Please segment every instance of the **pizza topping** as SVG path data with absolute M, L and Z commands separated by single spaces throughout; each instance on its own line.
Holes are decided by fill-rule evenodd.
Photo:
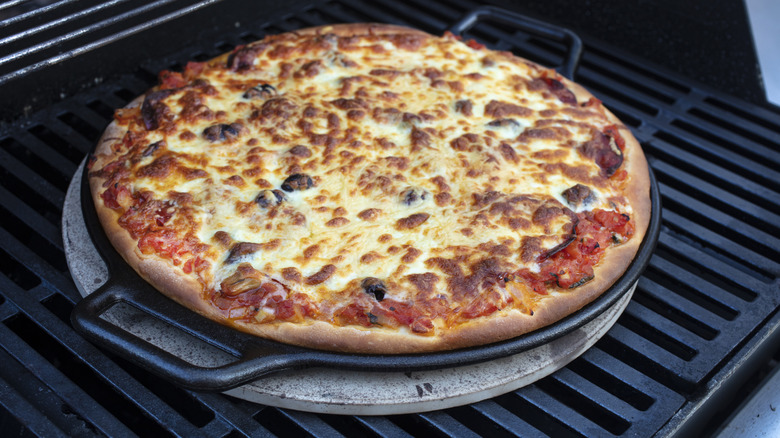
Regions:
M 281 97 L 276 97 L 268 100 L 262 105 L 260 111 L 252 114 L 251 119 L 258 119 L 262 122 L 271 121 L 280 121 L 289 119 L 298 106 L 289 99 Z
M 581 145 L 578 149 L 579 153 L 592 160 L 600 167 L 602 176 L 609 177 L 613 175 L 621 165 L 623 161 L 623 153 L 615 141 L 614 137 L 606 135 L 601 132 L 595 131 L 591 140 Z
M 268 99 L 277 95 L 278 91 L 271 85 L 266 83 L 262 83 L 247 90 L 242 96 L 243 98 L 248 99 Z
M 239 242 L 232 246 L 225 261 L 226 264 L 234 263 L 246 255 L 251 254 L 258 251 L 262 249 L 263 245 L 262 244 L 247 242 Z
M 141 106 L 141 115 L 146 129 L 151 131 L 158 129 L 163 121 L 173 120 L 173 114 L 170 109 L 163 101 L 167 97 L 176 91 L 168 89 L 151 92 L 145 98 Z
M 407 206 L 414 206 L 419 204 L 425 201 L 429 194 L 426 190 L 418 187 L 410 187 L 400 192 L 399 197 L 402 203 Z
M 565 190 L 562 194 L 563 196 L 571 207 L 576 208 L 587 205 L 595 200 L 595 195 L 589 187 L 582 184 L 577 184 Z
M 509 118 L 502 118 L 504 119 L 499 119 L 492 121 L 487 124 L 488 126 L 492 127 L 507 128 L 505 127 L 518 128 L 520 125 L 517 120 Z
M 561 102 L 572 105 L 576 105 L 577 101 L 575 95 L 559 81 L 556 79 L 546 77 L 542 79 L 548 88 Z
M 344 217 L 340 216 L 332 219 L 326 222 L 325 225 L 327 227 L 340 227 L 345 225 L 349 223 L 349 219 L 348 219 Z
M 110 146 L 117 155 L 89 175 L 103 178 L 100 196 L 105 207 L 115 210 L 143 253 L 171 260 L 172 265 L 198 279 L 216 308 L 231 320 L 257 324 L 317 320 L 337 326 L 404 328 L 405 332 L 426 336 L 510 309 L 530 316 L 545 297 L 572 294 L 595 276 L 607 248 L 631 240 L 634 230 L 631 207 L 620 191 L 629 175 L 621 168 L 627 141 L 596 99 L 581 105 L 555 72 L 448 38 L 369 35 L 355 37 L 291 35 L 238 48 L 223 61 L 188 65 L 183 73 L 168 72 L 161 76 L 160 89 L 148 94 L 140 107 L 117 112 L 115 122 L 130 131 Z
M 374 296 L 377 301 L 382 301 L 384 298 L 387 291 L 386 286 L 384 282 L 374 277 L 367 277 L 361 281 L 361 286 L 365 292 Z
M 289 192 L 300 191 L 309 189 L 314 186 L 314 181 L 309 175 L 300 173 L 295 174 L 291 175 L 285 179 L 281 186 L 282 190 Z
M 256 197 L 254 201 L 259 206 L 263 208 L 269 208 L 281 204 L 286 198 L 284 194 L 281 190 L 275 189 L 273 190 L 262 190 Z
M 576 234 L 571 234 L 564 237 L 563 242 L 557 245 L 551 249 L 544 252 L 539 256 L 537 260 L 543 261 L 554 255 L 567 247 L 573 242 L 575 241 L 577 237 Z
M 431 272 L 427 272 L 420 274 L 412 274 L 405 277 L 418 291 L 427 294 L 429 294 L 434 291 L 435 284 L 438 282 L 439 278 L 437 275 Z
M 260 287 L 262 284 L 259 271 L 255 270 L 249 263 L 240 263 L 237 267 L 234 273 L 222 281 L 220 285 L 220 292 L 225 295 L 234 296 Z
M 143 156 L 141 157 L 147 157 L 153 155 L 162 145 L 164 148 L 165 144 L 166 144 L 164 140 L 160 140 L 160 141 L 155 142 L 146 147 L 141 155 Z
M 244 129 L 243 125 L 236 123 L 230 124 L 218 124 L 210 126 L 204 129 L 203 134 L 204 138 L 212 142 L 217 142 L 232 141 L 236 139 Z
M 531 109 L 510 103 L 495 100 L 491 100 L 485 107 L 484 114 L 494 118 L 503 118 L 514 115 L 524 117 L 531 115 L 533 111 Z
M 227 67 L 234 71 L 241 71 L 246 70 L 253 66 L 257 55 L 267 48 L 267 45 L 263 44 L 258 44 L 254 45 L 244 46 L 239 47 L 231 53 L 227 60 Z

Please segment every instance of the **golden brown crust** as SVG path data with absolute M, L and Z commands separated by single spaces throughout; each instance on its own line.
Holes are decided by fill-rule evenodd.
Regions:
M 595 279 L 571 291 L 555 291 L 549 299 L 542 300 L 531 315 L 512 309 L 498 312 L 446 330 L 439 330 L 435 336 L 422 336 L 410 333 L 405 329 L 399 331 L 349 326 L 339 326 L 320 321 L 300 324 L 290 323 L 257 324 L 241 322 L 226 321 L 207 298 L 202 285 L 191 276 L 185 274 L 157 256 L 142 254 L 132 236 L 117 223 L 120 214 L 104 205 L 100 196 L 103 180 L 95 177 L 89 179 L 92 193 L 101 223 L 113 245 L 132 268 L 166 295 L 198 313 L 256 335 L 298 345 L 345 352 L 393 354 L 425 352 L 481 345 L 507 339 L 551 324 L 579 309 L 599 296 L 621 276 L 633 259 L 644 237 L 650 217 L 649 178 L 646 161 L 639 144 L 628 129 L 613 115 L 607 111 L 607 117 L 618 126 L 626 145 L 623 167 L 628 173 L 628 184 L 625 194 L 632 209 L 632 218 L 635 223 L 635 235 L 626 243 L 610 249 L 595 269 Z M 323 26 L 295 31 L 296 35 L 315 35 L 333 33 L 340 36 L 396 34 L 431 35 L 417 30 L 393 25 L 360 23 Z M 110 145 L 125 134 L 125 130 L 114 121 L 106 130 L 96 149 L 97 166 L 106 164 L 111 154 Z M 582 87 L 563 78 L 563 83 L 574 92 L 579 102 L 586 102 L 592 95 Z M 140 106 L 145 96 L 140 96 L 127 107 Z M 228 55 L 215 58 L 212 62 L 222 62 Z

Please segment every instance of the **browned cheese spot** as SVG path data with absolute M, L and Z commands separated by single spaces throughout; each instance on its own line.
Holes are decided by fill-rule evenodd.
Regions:
M 303 255 L 305 259 L 309 259 L 315 257 L 319 252 L 321 248 L 318 244 L 314 244 L 304 249 L 303 254 Z
M 485 290 L 492 288 L 498 283 L 504 274 L 504 270 L 497 259 L 493 257 L 488 257 L 477 261 L 467 266 L 469 274 L 465 275 L 460 262 L 456 259 L 449 259 L 439 257 L 426 260 L 426 266 L 432 267 L 436 267 L 445 274 L 448 288 L 453 294 L 456 300 L 460 300 L 466 297 L 473 297 Z
M 361 256 L 360 261 L 360 263 L 365 264 L 369 264 L 381 258 L 381 256 L 372 250 L 371 252 L 365 254 Z
M 485 115 L 495 118 L 503 118 L 514 115 L 524 117 L 531 115 L 533 112 L 531 109 L 510 103 L 492 100 L 485 106 Z
M 169 155 L 165 155 L 155 159 L 153 162 L 136 170 L 136 175 L 141 177 L 160 178 L 166 178 L 171 174 L 178 164 L 176 158 Z
M 434 195 L 434 200 L 437 206 L 443 207 L 447 205 L 451 202 L 452 198 L 452 197 L 449 192 L 442 192 Z
M 482 149 L 479 143 L 478 144 L 480 138 L 479 135 L 472 133 L 467 133 L 458 137 L 450 142 L 452 148 L 458 151 L 478 151 Z
M 411 136 L 412 152 L 416 152 L 422 149 L 430 146 L 431 142 L 431 138 L 430 134 L 423 130 L 415 127 L 412 129 Z
M 423 252 L 413 247 L 408 248 L 406 252 L 403 257 L 402 255 L 401 261 L 405 263 L 411 263 L 415 261 L 422 253 Z
M 431 272 L 428 272 L 420 274 L 415 274 L 407 275 L 405 278 L 409 280 L 416 289 L 420 292 L 428 294 L 433 292 L 436 283 L 438 282 L 439 278 L 437 275 Z
M 541 254 L 542 250 L 541 242 L 541 238 L 537 236 L 523 236 L 520 247 L 521 255 L 521 259 L 525 264 L 534 260 Z
M 427 213 L 416 213 L 404 218 L 400 219 L 396 222 L 396 228 L 400 230 L 409 229 L 415 228 L 425 222 L 431 215 Z
M 473 103 L 469 100 L 460 100 L 455 103 L 455 111 L 460 113 L 467 117 L 471 117 L 473 114 Z
M 281 270 L 282 277 L 286 280 L 292 282 L 296 283 L 300 283 L 302 279 L 302 274 L 297 268 L 293 267 L 286 267 Z
M 516 164 L 519 160 L 518 155 L 514 148 L 509 144 L 505 142 L 501 142 L 499 145 L 499 150 L 501 154 L 506 161 L 510 161 Z
M 293 147 L 289 150 L 290 154 L 296 157 L 305 158 L 309 158 L 312 154 L 308 147 L 307 147 L 303 145 L 297 145 Z
M 214 235 L 212 239 L 214 241 L 222 247 L 224 248 L 228 248 L 232 245 L 234 241 L 228 233 L 224 231 L 217 231 Z
M 348 218 L 342 217 L 335 217 L 324 224 L 328 227 L 339 227 L 347 224 L 350 222 Z
M 363 220 L 366 221 L 374 221 L 378 217 L 381 212 L 381 210 L 376 208 L 370 208 L 364 210 L 359 213 L 358 212 L 358 217 Z
M 328 280 L 336 271 L 336 266 L 332 264 L 329 264 L 324 266 L 316 273 L 310 276 L 305 279 L 305 284 L 310 285 L 315 285 L 320 284 Z
M 224 180 L 225 184 L 237 187 L 242 187 L 246 185 L 245 181 L 244 180 L 241 176 L 237 175 L 234 175 Z

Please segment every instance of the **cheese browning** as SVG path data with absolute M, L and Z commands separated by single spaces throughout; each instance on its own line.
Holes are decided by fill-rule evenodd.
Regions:
M 419 335 L 511 307 L 532 315 L 535 302 L 545 294 L 585 284 L 603 249 L 631 237 L 631 208 L 620 193 L 624 182 L 622 139 L 598 101 L 579 102 L 555 73 L 511 56 L 464 43 L 450 35 L 438 38 L 409 34 L 342 37 L 327 33 L 305 36 L 286 34 L 241 47 L 227 56 L 207 63 L 190 63 L 182 73 L 163 72 L 160 89 L 148 94 L 140 108 L 118 112 L 116 121 L 129 131 L 114 147 L 119 159 L 102 161 L 93 173 L 106 178 L 105 205 L 122 211 L 128 230 L 141 240 L 154 233 L 154 242 L 138 243 L 143 252 L 162 256 L 201 279 L 213 302 L 231 318 L 264 322 L 318 319 L 344 325 L 403 327 Z M 556 261 L 576 250 L 587 266 Z

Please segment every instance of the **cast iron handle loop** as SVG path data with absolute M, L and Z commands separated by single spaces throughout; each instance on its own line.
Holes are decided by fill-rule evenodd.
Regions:
M 538 36 L 567 44 L 568 51 L 565 61 L 559 69 L 561 74 L 573 81 L 583 50 L 582 40 L 573 32 L 567 29 L 537 20 L 514 12 L 491 6 L 484 6 L 471 11 L 449 29 L 453 34 L 460 35 L 472 27 L 482 19 L 515 26 L 519 29 Z

